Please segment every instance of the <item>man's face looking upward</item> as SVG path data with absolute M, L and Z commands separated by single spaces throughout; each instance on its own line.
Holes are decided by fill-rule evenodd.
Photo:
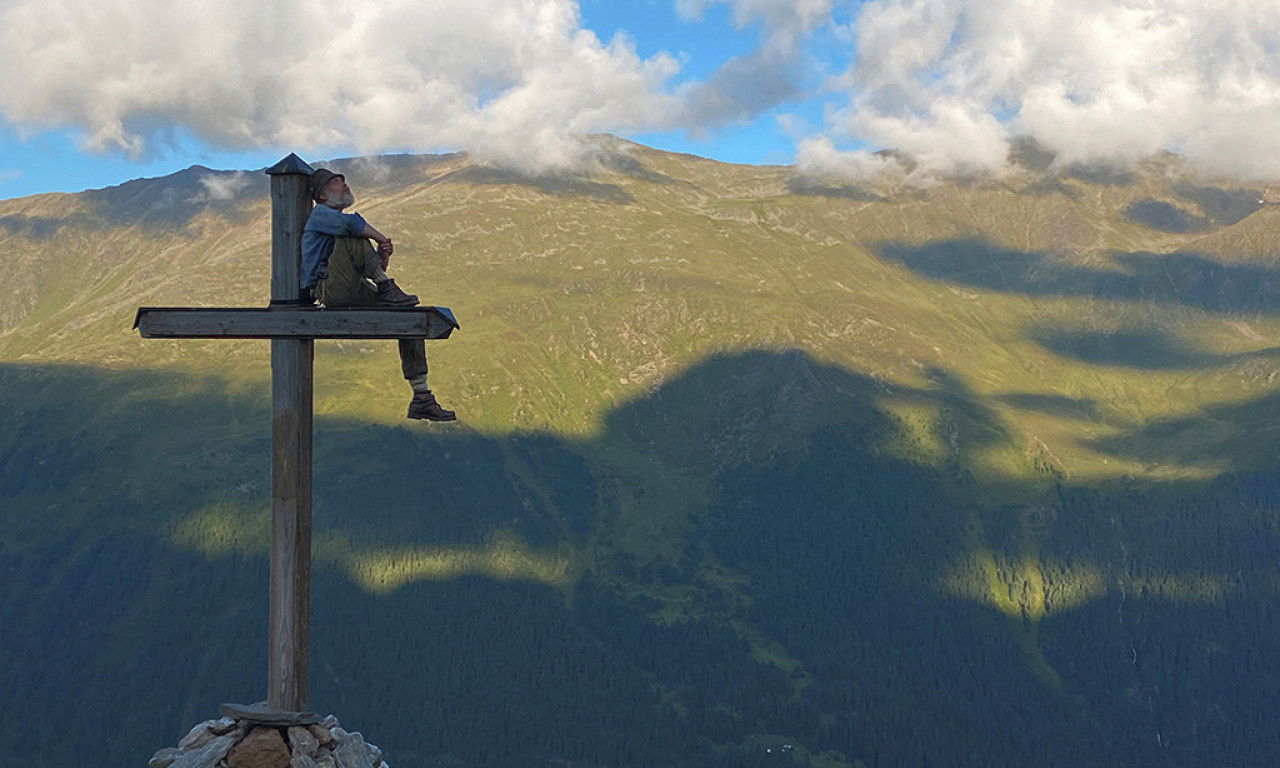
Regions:
M 324 204 L 330 207 L 340 210 L 354 204 L 354 197 L 344 178 L 340 176 L 335 176 L 325 183 L 322 192 Z

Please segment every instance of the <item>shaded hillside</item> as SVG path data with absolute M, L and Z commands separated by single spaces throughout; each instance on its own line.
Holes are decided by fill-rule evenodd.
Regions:
M 463 419 L 452 425 L 410 424 L 392 343 L 318 342 L 313 700 L 384 747 L 393 766 L 1107 765 L 1258 766 L 1280 753 L 1269 729 L 1279 674 L 1267 651 L 1277 586 L 1275 354 L 1278 210 L 1251 210 L 1238 186 L 1179 175 L 1167 157 L 1156 165 L 900 189 L 797 178 L 791 169 L 725 165 L 602 139 L 602 165 L 590 176 L 527 179 L 450 156 L 340 161 L 367 217 L 398 242 L 392 272 L 405 287 L 455 311 L 464 330 L 429 347 L 433 388 Z M 269 414 L 267 344 L 141 340 L 129 328 L 137 305 L 265 305 L 269 231 L 265 199 L 215 196 L 259 180 L 198 170 L 96 192 L 0 202 L 0 235 L 17 260 L 17 287 L 0 305 L 0 574 L 0 678 L 29 708 L 0 722 L 0 751 L 26 766 L 138 764 L 226 700 L 258 699 L 264 663 Z M 1200 218 L 1179 232 L 1133 212 L 1150 199 Z M 128 733 L 112 736 L 117 710 L 138 713 Z
M 1245 765 L 1280 748 L 1266 740 L 1275 675 L 1263 646 L 1274 627 L 1276 474 L 1238 475 L 1177 501 L 1151 490 L 1057 491 L 1035 505 L 981 509 L 963 500 L 969 480 L 959 461 L 935 470 L 898 456 L 903 426 L 875 404 L 875 382 L 797 355 L 752 353 L 711 359 L 611 415 L 599 435 L 578 441 L 536 432 L 486 437 L 467 428 L 423 431 L 322 416 L 317 424 L 314 704 L 366 729 L 398 765 L 549 765 L 561 760 L 598 765 L 780 765 L 822 755 L 829 764 L 1039 765 Z M 4 366 L 5 406 L 20 415 L 0 439 L 6 593 L 0 607 L 8 683 L 29 714 L 4 719 L 0 750 L 34 764 L 136 764 L 221 702 L 260 696 L 265 636 L 267 409 L 264 393 L 229 394 L 218 380 L 64 366 Z M 955 410 L 967 429 L 1002 439 L 971 394 L 946 381 L 917 397 Z M 78 739 L 60 739 L 40 723 L 75 723 Z M 93 713 L 135 712 L 124 734 L 117 721 Z M 704 488 L 704 497 L 675 496 L 680 486 Z M 637 554 L 661 543 L 667 555 Z

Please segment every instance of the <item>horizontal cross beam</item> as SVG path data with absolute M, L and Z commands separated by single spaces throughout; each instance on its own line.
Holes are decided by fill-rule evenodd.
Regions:
M 445 339 L 459 326 L 451 311 L 444 307 L 384 308 L 349 308 L 337 309 L 292 307 L 254 308 L 201 308 L 139 307 L 133 324 L 143 338 L 304 339 Z

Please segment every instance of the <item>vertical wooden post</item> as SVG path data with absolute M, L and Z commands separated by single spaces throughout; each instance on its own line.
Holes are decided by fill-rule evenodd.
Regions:
M 314 340 L 308 339 L 272 339 L 271 344 L 272 384 L 272 520 L 268 644 L 268 707 L 299 713 L 308 709 L 311 538 L 313 381 Z M 272 259 L 271 306 L 297 306 L 299 296 L 301 232 L 312 205 L 307 189 L 312 168 L 292 153 L 266 172 L 271 176 L 272 221 Z

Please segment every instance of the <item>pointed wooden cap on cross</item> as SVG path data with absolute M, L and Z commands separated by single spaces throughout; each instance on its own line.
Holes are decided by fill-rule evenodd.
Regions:
M 314 169 L 307 163 L 294 153 L 290 154 L 271 167 L 266 169 L 265 173 L 269 175 L 273 175 L 300 174 L 309 176 L 314 173 Z

